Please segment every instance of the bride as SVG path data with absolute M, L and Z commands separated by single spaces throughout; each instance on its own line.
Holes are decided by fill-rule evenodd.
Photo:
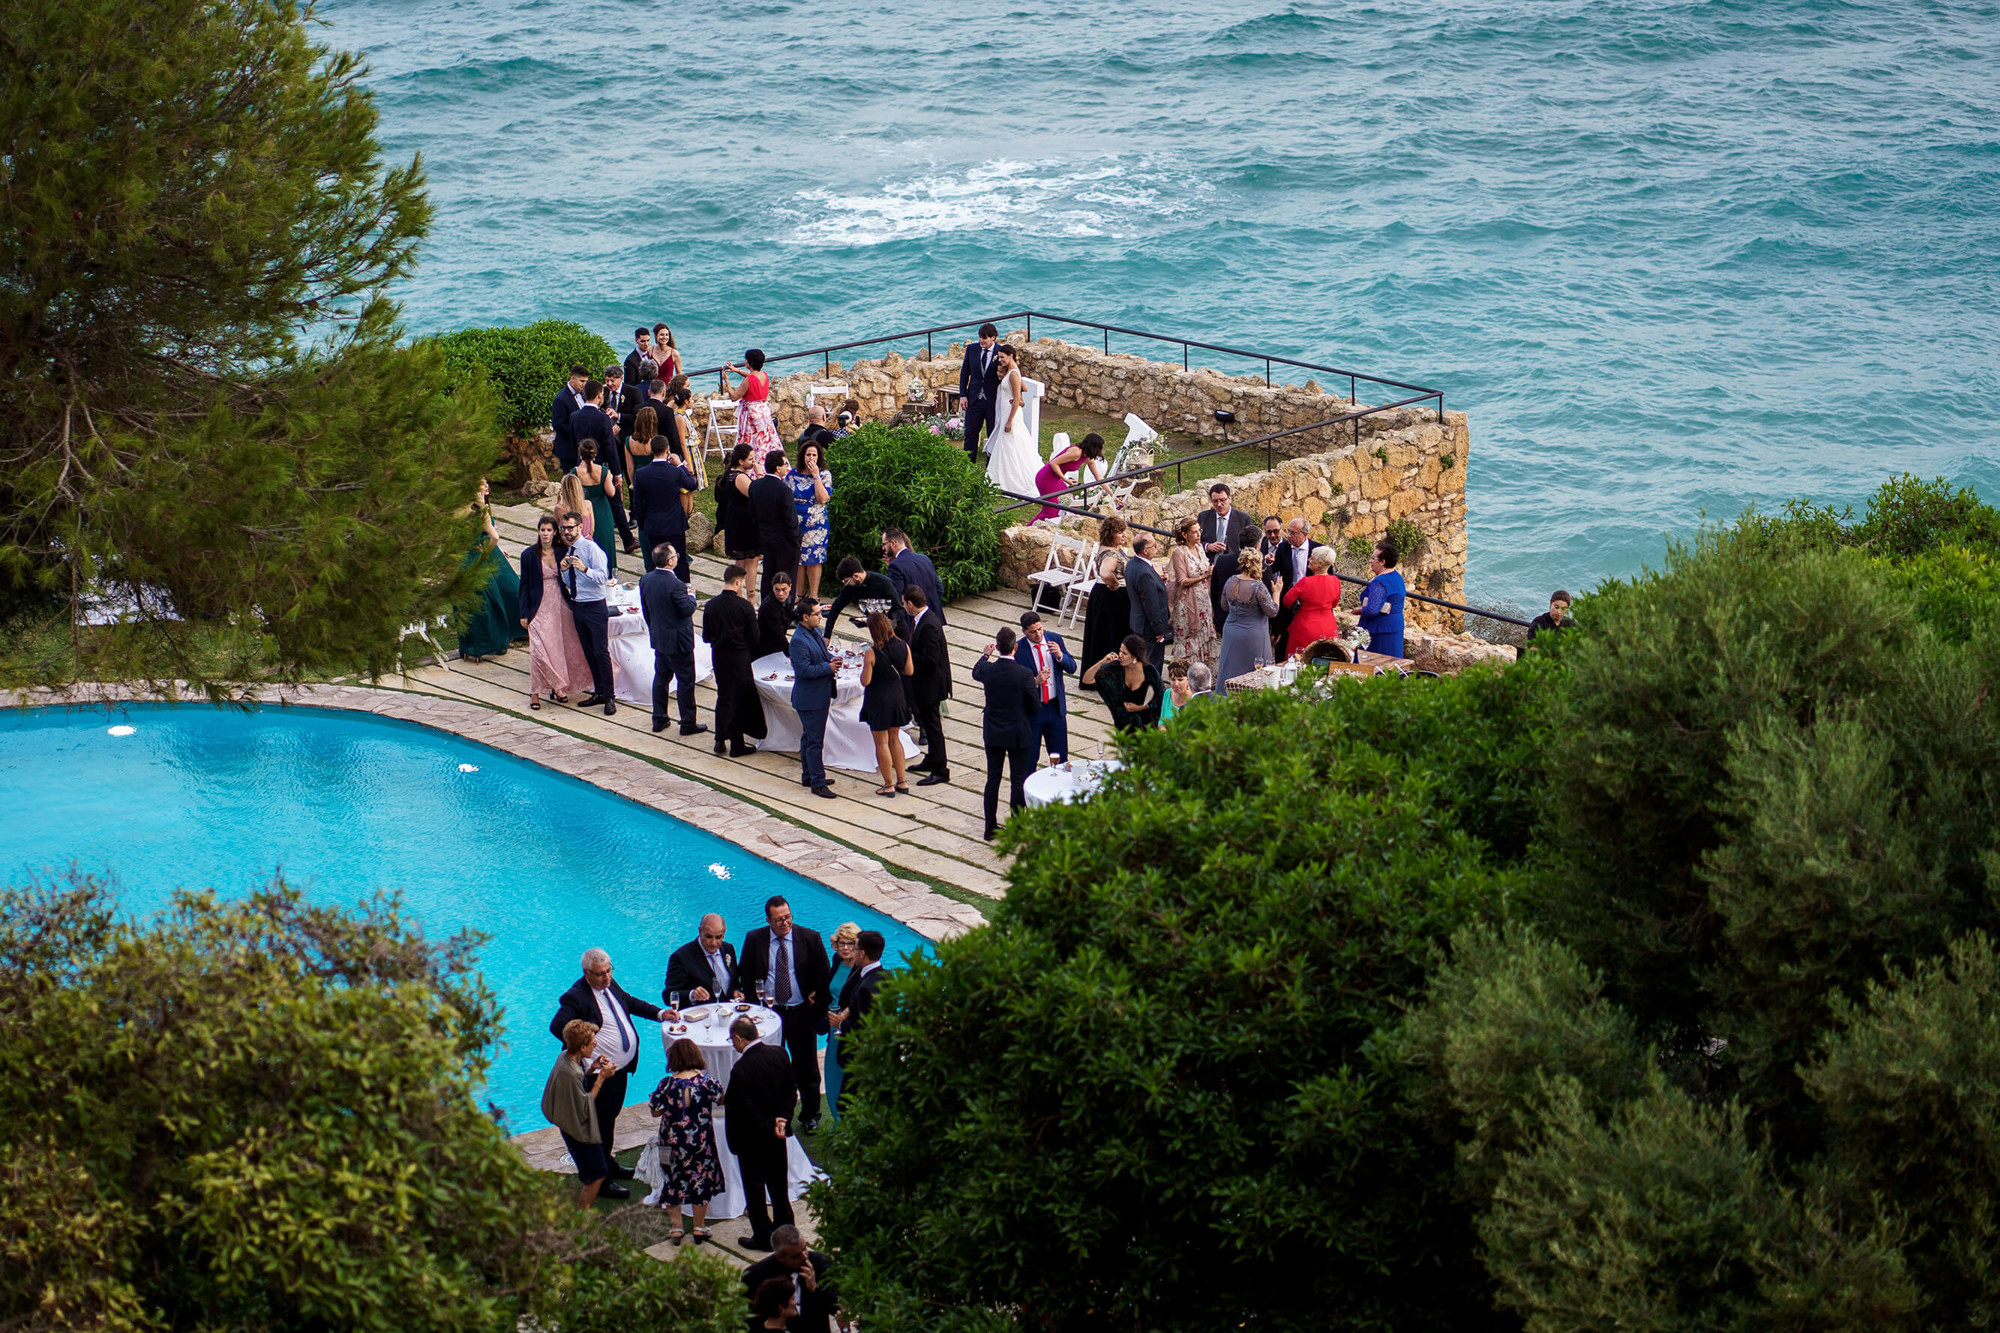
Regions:
M 1036 475 L 1042 463 L 1038 443 L 1030 432 L 1020 373 L 1012 347 L 1004 344 L 997 349 L 998 384 L 987 474 L 999 489 L 1017 496 L 1036 495 Z

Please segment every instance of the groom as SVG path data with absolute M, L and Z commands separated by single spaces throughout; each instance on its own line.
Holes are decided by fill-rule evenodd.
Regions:
M 966 347 L 961 371 L 960 388 L 963 412 L 965 450 L 975 461 L 978 456 L 978 440 L 983 430 L 990 438 L 994 431 L 993 414 L 998 385 L 997 348 L 998 330 L 992 323 L 980 325 L 977 343 Z

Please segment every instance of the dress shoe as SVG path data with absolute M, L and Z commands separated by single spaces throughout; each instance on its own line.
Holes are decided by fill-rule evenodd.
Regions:
M 828 785 L 820 785 L 811 789 L 813 795 L 827 799 L 837 799 L 836 793 L 834 793 Z
M 614 1160 L 609 1165 L 611 1179 L 619 1180 L 628 1180 L 637 1178 L 635 1168 L 619 1164 Z
M 627 1199 L 631 1196 L 629 1188 L 615 1180 L 608 1180 L 600 1186 L 598 1197 L 619 1200 Z
M 769 1239 L 751 1236 L 742 1238 L 738 1242 L 740 1247 L 747 1250 L 770 1252 L 774 1248 Z
M 614 716 L 618 708 L 614 700 L 605 700 L 603 706 L 604 716 Z
M 630 555 L 641 555 L 640 547 L 635 543 L 626 543 L 623 548 L 623 553 Z
M 982 836 L 985 841 L 992 841 L 996 837 L 997 831 L 997 826 L 991 825 L 987 825 Z
M 753 745 L 745 745 L 741 746 L 731 746 L 728 751 L 729 757 L 744 757 L 757 753 L 757 747 Z
M 939 770 L 931 773 L 919 781 L 917 785 L 922 786 L 940 785 L 949 783 L 950 777 L 948 770 Z
M 822 1121 L 817 1114 L 803 1118 L 801 1122 L 801 1128 L 808 1133 L 817 1131 Z
M 591 694 L 578 701 L 575 706 L 582 710 L 605 704 L 606 700 L 603 695 Z
M 680 727 L 679 734 L 685 736 L 696 735 L 706 733 L 709 729 L 707 724 L 685 724 Z
M 651 730 L 653 734 L 657 734 L 666 730 L 670 723 L 666 721 L 656 720 L 651 723 Z
M 920 762 L 906 763 L 905 768 L 907 772 L 920 772 L 927 773 L 933 770 L 934 766 L 930 756 L 926 755 Z
M 713 751 L 716 755 L 723 755 L 725 752 L 725 745 L 719 737 L 712 747 Z

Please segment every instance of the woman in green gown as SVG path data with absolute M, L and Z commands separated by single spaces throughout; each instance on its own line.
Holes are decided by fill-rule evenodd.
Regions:
M 579 462 L 574 472 L 583 488 L 585 496 L 592 509 L 593 523 L 591 534 L 605 552 L 610 574 L 616 574 L 618 547 L 610 497 L 617 493 L 618 476 L 596 460 L 597 447 L 595 441 L 585 440 L 578 443 Z
M 489 482 L 480 480 L 475 507 L 481 526 L 481 536 L 467 556 L 467 564 L 484 566 L 492 571 L 476 601 L 460 612 L 458 629 L 460 658 L 475 662 L 505 653 L 511 640 L 525 633 L 520 624 L 519 579 L 512 563 L 499 552 L 500 539 L 488 506 Z

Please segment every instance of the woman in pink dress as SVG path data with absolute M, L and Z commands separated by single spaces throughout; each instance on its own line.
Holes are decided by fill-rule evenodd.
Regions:
M 766 358 L 761 350 L 753 348 L 744 352 L 748 371 L 738 372 L 733 362 L 727 364 L 721 374 L 721 390 L 738 403 L 737 442 L 751 447 L 750 457 L 760 469 L 768 452 L 783 447 L 774 422 L 769 404 L 770 379 L 762 370 Z M 740 387 L 733 385 L 730 378 L 732 373 L 741 374 L 744 381 Z
M 588 684 L 591 679 L 590 668 L 558 584 L 558 564 L 567 550 L 557 539 L 557 519 L 544 515 L 537 522 L 537 544 L 523 549 L 520 559 L 520 622 L 528 630 L 531 670 L 529 704 L 532 711 L 541 709 L 539 695 L 545 690 L 553 701 L 566 704 L 572 684 Z
M 1069 446 L 1060 451 L 1042 466 L 1035 479 L 1036 493 L 1044 497 L 1053 496 L 1074 484 L 1080 472 L 1087 467 L 1093 478 L 1101 478 L 1106 474 L 1102 457 L 1105 441 L 1100 434 L 1093 432 L 1086 435 L 1080 443 Z M 1037 516 L 1036 521 L 1058 517 L 1062 511 L 1046 503 Z M 1065 497 L 1064 502 L 1082 507 L 1073 500 Z

